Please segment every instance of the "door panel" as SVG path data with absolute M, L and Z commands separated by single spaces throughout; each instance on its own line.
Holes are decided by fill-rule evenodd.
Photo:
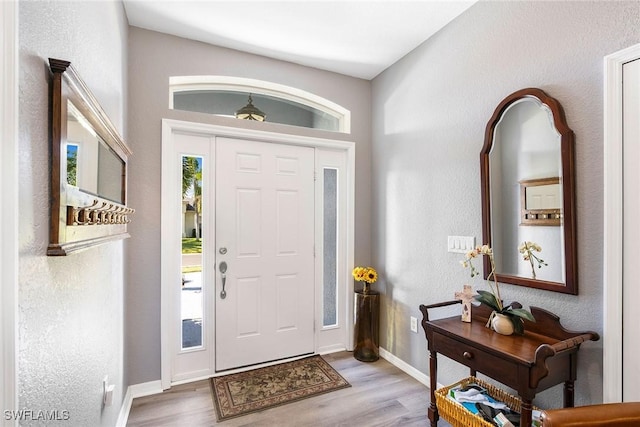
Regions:
M 260 324 L 258 314 L 260 311 L 260 297 L 259 293 L 261 288 L 261 281 L 259 277 L 251 277 L 247 278 L 239 278 L 237 282 L 238 292 L 238 300 L 243 302 L 237 306 L 237 337 L 246 337 L 260 334 Z M 225 321 L 223 318 L 221 326 L 225 327 Z
M 256 189 L 241 188 L 236 190 L 237 209 L 236 207 L 237 217 L 237 235 L 238 257 L 260 257 L 261 230 L 260 217 L 261 211 L 262 195 L 260 190 Z
M 297 283 L 299 279 L 297 275 L 281 275 L 276 277 L 277 307 L 277 323 L 276 323 L 278 331 L 284 331 L 298 328 L 298 322 L 296 306 L 299 299 Z
M 226 248 L 226 254 L 218 253 L 217 262 L 227 262 L 225 298 L 216 293 L 216 371 L 224 370 L 314 352 L 314 257 L 313 253 L 314 237 L 314 152 L 313 148 L 221 138 L 216 139 L 216 224 L 217 248 Z

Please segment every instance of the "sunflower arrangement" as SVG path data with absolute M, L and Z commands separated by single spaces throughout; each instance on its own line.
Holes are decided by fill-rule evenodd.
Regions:
M 363 283 L 363 293 L 368 293 L 369 291 L 370 285 L 377 281 L 378 275 L 377 271 L 371 267 L 364 267 L 358 266 L 353 269 L 352 274 L 355 280 Z

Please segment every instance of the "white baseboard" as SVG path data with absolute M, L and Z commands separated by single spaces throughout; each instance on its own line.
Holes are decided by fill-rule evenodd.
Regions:
M 163 392 L 160 380 L 132 385 L 128 387 L 122 403 L 120 412 L 116 423 L 116 427 L 126 427 L 133 400 L 135 398 L 161 393 Z
M 406 373 L 427 387 L 429 387 L 430 383 L 430 377 L 407 363 L 383 348 L 381 346 L 379 349 L 379 353 L 382 358 L 386 360 L 390 363 Z
M 118 418 L 116 422 L 116 427 L 126 427 L 126 426 L 131 408 L 133 398 L 131 394 L 131 387 L 129 387 L 126 392 L 123 400 Z

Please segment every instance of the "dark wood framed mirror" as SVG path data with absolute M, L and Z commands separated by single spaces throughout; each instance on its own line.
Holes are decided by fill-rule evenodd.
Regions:
M 52 73 L 51 98 L 51 171 L 50 242 L 47 255 L 61 256 L 99 244 L 128 237 L 127 225 L 130 221 L 129 217 L 134 211 L 126 205 L 127 161 L 131 152 L 97 101 L 69 61 L 49 58 L 49 65 Z
M 480 154 L 483 240 L 493 248 L 496 267 L 496 278 L 499 282 L 571 294 L 578 294 L 574 181 L 574 134 L 567 124 L 564 112 L 559 102 L 540 89 L 526 88 L 515 92 L 505 98 L 496 108 L 486 127 L 484 145 Z M 540 207 L 526 197 L 527 190 L 533 192 L 538 185 L 544 185 L 546 193 L 555 192 L 556 201 Z M 541 267 L 525 259 L 519 249 L 524 242 L 533 242 L 542 249 L 533 253 L 545 262 Z M 488 257 L 483 257 L 485 279 L 491 273 L 491 267 Z M 539 191 L 536 197 L 547 197 Z

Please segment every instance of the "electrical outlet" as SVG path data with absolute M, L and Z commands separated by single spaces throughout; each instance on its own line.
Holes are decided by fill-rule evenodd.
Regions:
M 410 327 L 412 332 L 417 333 L 418 331 L 418 327 L 417 318 L 412 316 L 410 318 Z

